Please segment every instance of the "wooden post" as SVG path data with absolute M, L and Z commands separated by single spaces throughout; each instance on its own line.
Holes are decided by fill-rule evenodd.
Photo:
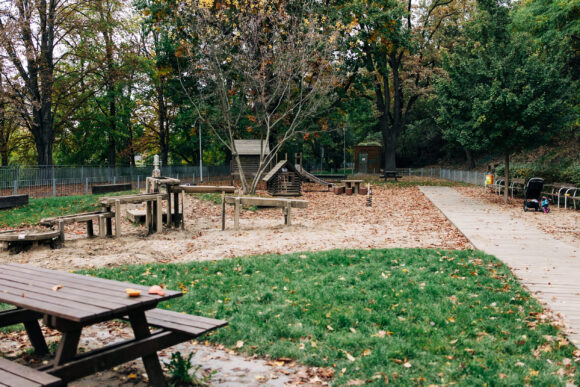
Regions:
M 162 232 L 162 198 L 159 194 L 156 201 L 157 205 L 156 218 L 157 216 L 156 232 L 158 233 Z
M 234 206 L 235 208 L 234 227 L 237 231 L 239 229 L 239 225 L 240 209 L 241 206 L 240 199 L 241 198 L 237 197 L 236 196 Z
M 168 186 L 167 193 L 167 212 L 166 223 L 168 228 L 171 228 L 172 220 L 172 204 L 171 193 Z
M 99 236 L 100 238 L 104 238 L 106 233 L 105 228 L 105 219 L 104 215 L 99 215 Z
M 222 191 L 222 217 L 221 230 L 224 231 L 225 229 L 225 220 L 226 208 L 225 197 L 225 193 L 226 192 Z
M 113 218 L 109 217 L 107 218 L 106 219 L 106 235 L 108 236 L 112 236 L 112 219 Z M 111 207 L 107 205 L 106 210 L 107 212 L 111 212 Z
M 286 227 L 291 225 L 291 202 L 287 200 L 286 205 L 284 208 L 284 217 Z
M 179 191 L 178 193 L 177 191 L 173 193 L 173 206 L 174 210 L 173 219 L 173 224 L 176 229 L 179 225 Z
M 121 234 L 121 211 L 120 200 L 116 199 L 118 200 L 115 200 L 115 237 L 119 237 Z
M 185 194 L 182 190 L 181 193 L 181 229 L 184 230 L 185 215 L 184 206 Z
M 65 236 L 64 233 L 64 222 L 63 220 L 59 220 L 58 223 L 59 235 L 59 239 L 58 237 L 59 242 L 64 243 Z
M 87 236 L 90 238 L 94 237 L 93 221 L 92 220 L 88 220 L 86 223 L 87 227 Z

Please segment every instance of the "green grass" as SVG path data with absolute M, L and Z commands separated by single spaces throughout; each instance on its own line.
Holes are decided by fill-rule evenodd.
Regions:
M 173 265 L 126 266 L 120 268 L 89 271 L 94 275 L 150 285 L 161 283 L 169 288 L 187 291 L 186 295 L 163 305 L 168 309 L 227 320 L 231 324 L 207 336 L 208 340 L 234 348 L 239 341 L 244 342 L 239 351 L 273 358 L 290 357 L 306 365 L 328 367 L 335 369 L 334 384 L 343 385 L 354 379 L 383 386 L 386 378 L 394 385 L 458 384 L 463 385 L 565 385 L 567 381 L 580 383 L 572 360 L 574 347 L 564 340 L 561 332 L 542 317 L 542 308 L 518 283 L 506 267 L 490 256 L 474 251 L 444 251 L 413 249 L 352 250 L 265 256 Z
M 138 193 L 137 191 L 128 191 L 120 193 L 115 193 L 104 195 L 91 195 L 69 196 L 44 198 L 30 199 L 29 204 L 24 206 L 0 211 L 0 227 L 17 227 L 28 226 L 38 224 L 39 220 L 43 218 L 59 216 L 97 210 L 101 208 L 97 198 L 104 196 L 114 196 Z

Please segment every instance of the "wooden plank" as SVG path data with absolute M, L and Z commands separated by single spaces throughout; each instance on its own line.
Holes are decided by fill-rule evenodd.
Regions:
M 167 199 L 167 194 L 139 194 L 135 195 L 130 195 L 111 197 L 103 197 L 99 198 L 99 202 L 104 206 L 110 206 L 114 205 L 115 201 L 118 200 L 123 204 L 132 203 L 142 203 L 148 201 L 155 201 L 159 196 L 163 199 Z
M 75 214 L 63 216 L 47 218 L 44 218 L 39 221 L 40 224 L 44 226 L 49 226 L 59 223 L 57 222 L 63 220 L 65 224 L 70 224 L 80 222 L 84 222 L 99 218 L 99 216 L 110 217 L 114 216 L 112 212 L 94 211 L 96 212 L 91 212 Z
M 236 188 L 233 186 L 205 186 L 201 185 L 195 186 L 180 185 L 179 187 L 173 188 L 173 190 L 180 190 L 186 193 L 219 193 L 223 192 L 230 193 L 234 193 Z
M 154 353 L 157 351 L 188 340 L 191 336 L 175 332 L 163 331 L 153 333 L 150 337 L 139 340 L 132 340 L 107 346 L 98 350 L 82 354 L 77 355 L 74 360 L 64 365 L 47 368 L 46 371 L 61 378 L 66 382 L 78 379 L 88 374 L 106 370 L 116 366 L 146 355 Z
M 243 205 L 251 205 L 267 207 L 285 207 L 288 200 L 293 208 L 308 208 L 308 201 L 303 200 L 289 199 L 269 198 L 247 197 L 239 197 L 240 203 Z M 226 204 L 234 204 L 237 197 L 226 196 Z
M 58 386 L 62 385 L 63 383 L 60 379 L 54 376 L 37 370 L 3 358 L 0 358 L 0 369 L 6 372 L 4 376 L 8 374 L 17 375 L 21 376 L 21 380 L 27 380 L 36 383 L 31 385 L 39 385 L 47 387 Z M 0 376 L 0 381 L 5 384 L 10 385 L 7 379 Z M 21 384 L 11 384 L 15 386 L 21 386 Z
M 42 280 L 46 282 L 53 282 L 53 285 L 61 284 L 69 286 L 75 289 L 84 289 L 89 290 L 96 294 L 103 295 L 115 295 L 119 291 L 124 291 L 127 287 L 143 291 L 139 299 L 153 299 L 157 300 L 161 297 L 157 295 L 149 295 L 148 292 L 149 287 L 137 284 L 130 283 L 105 279 L 84 275 L 75 274 L 40 268 L 19 264 L 6 264 L 0 266 L 3 270 L 10 273 L 11 278 L 17 276 L 26 279 Z M 165 289 L 166 297 L 171 297 L 180 296 L 182 292 Z
M 0 327 L 3 327 L 13 325 L 27 321 L 37 320 L 42 318 L 42 314 L 35 312 L 23 309 L 11 309 L 0 312 Z
M 4 369 L 0 368 L 0 380 L 3 384 L 7 386 L 22 387 L 37 387 L 41 386 L 41 384 L 30 380 L 23 377 L 17 374 L 3 370 Z
M 197 327 L 204 328 L 220 327 L 228 324 L 228 322 L 224 320 L 220 320 L 206 317 L 192 315 L 164 309 L 157 308 L 145 311 L 148 322 L 150 323 L 153 319 L 160 322 L 172 322 L 180 324 L 192 324 Z

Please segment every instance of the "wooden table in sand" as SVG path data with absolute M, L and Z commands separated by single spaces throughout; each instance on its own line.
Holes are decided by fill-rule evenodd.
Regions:
M 343 180 L 340 182 L 344 183 L 346 188 L 353 188 L 353 193 L 355 194 L 359 194 L 360 186 L 360 184 L 364 182 L 364 180 Z
M 115 218 L 115 237 L 121 236 L 121 204 L 136 203 L 146 203 L 146 225 L 148 232 L 155 230 L 155 232 L 162 232 L 162 200 L 168 198 L 167 194 L 154 193 L 156 194 L 143 194 L 107 197 L 98 198 L 104 211 L 111 211 L 112 206 L 114 208 Z M 110 235 L 111 225 L 111 218 L 107 218 L 107 235 Z M 169 214 L 171 210 L 171 206 L 168 209 L 168 220 L 170 220 Z M 105 230 L 100 230 L 101 235 L 105 234 Z

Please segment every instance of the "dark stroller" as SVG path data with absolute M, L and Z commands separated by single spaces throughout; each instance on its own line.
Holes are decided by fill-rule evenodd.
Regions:
M 540 211 L 541 207 L 540 203 L 540 199 L 542 188 L 543 190 L 544 179 L 540 178 L 531 178 L 528 182 L 525 190 L 523 208 L 525 212 L 529 209 L 535 209 L 535 211 Z

